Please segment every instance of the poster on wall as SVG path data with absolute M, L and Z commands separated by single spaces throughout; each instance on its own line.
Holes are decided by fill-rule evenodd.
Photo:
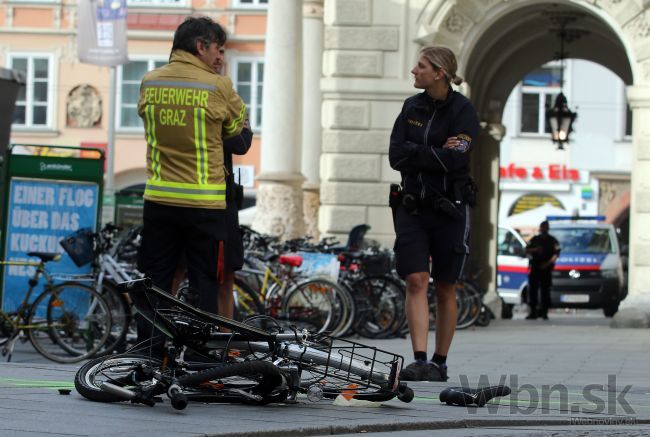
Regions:
M 27 252 L 43 252 L 64 254 L 59 262 L 49 262 L 46 267 L 51 274 L 61 275 L 90 273 L 90 265 L 78 268 L 59 244 L 61 239 L 81 228 L 96 229 L 99 192 L 97 183 L 12 178 L 9 187 L 9 209 L 4 259 L 8 261 L 39 261 L 27 256 Z M 24 266 L 4 266 L 4 272 L 2 309 L 9 312 L 16 310 L 28 288 L 28 281 L 34 274 L 36 268 Z M 42 279 L 32 295 L 33 300 L 44 288 Z

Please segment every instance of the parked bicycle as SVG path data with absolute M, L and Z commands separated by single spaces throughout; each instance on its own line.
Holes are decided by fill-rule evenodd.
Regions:
M 256 257 L 249 251 L 247 258 L 247 265 L 240 271 L 236 273 L 235 283 L 237 292 L 235 296 L 236 313 L 241 313 L 243 303 L 250 309 L 262 306 L 265 314 L 281 321 L 318 332 L 329 332 L 335 335 L 345 332 L 351 323 L 350 314 L 353 310 L 353 303 L 348 291 L 340 287 L 337 283 L 325 278 L 303 278 L 295 274 L 295 269 L 302 264 L 302 258 L 298 255 L 261 255 L 262 259 Z M 251 284 L 261 284 L 256 290 Z M 278 262 L 272 266 L 271 261 Z
M 109 337 L 112 325 L 110 306 L 104 297 L 92 287 L 80 282 L 68 281 L 58 284 L 54 282 L 56 278 L 47 271 L 46 263 L 59 261 L 62 255 L 54 253 L 28 252 L 27 256 L 40 259 L 40 261 L 0 261 L 0 265 L 29 267 L 35 269 L 33 276 L 28 280 L 29 287 L 15 311 L 7 313 L 0 309 L 0 344 L 3 356 L 7 356 L 7 361 L 11 360 L 16 342 L 29 340 L 37 351 L 46 358 L 59 363 L 75 363 L 89 358 L 102 348 Z M 44 289 L 33 299 L 36 287 L 41 283 L 41 278 L 45 279 Z

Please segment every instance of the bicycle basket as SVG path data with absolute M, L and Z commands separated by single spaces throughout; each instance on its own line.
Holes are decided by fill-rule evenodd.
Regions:
M 94 232 L 89 228 L 82 228 L 60 240 L 60 244 L 73 261 L 77 267 L 81 267 L 91 262 L 94 257 Z
M 365 274 L 369 276 L 381 276 L 390 273 L 391 269 L 391 257 L 389 254 L 385 254 L 378 254 L 368 255 L 364 256 L 362 260 L 362 268 Z

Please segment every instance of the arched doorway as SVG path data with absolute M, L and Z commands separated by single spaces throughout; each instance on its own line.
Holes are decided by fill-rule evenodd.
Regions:
M 423 44 L 437 44 L 449 46 L 459 55 L 460 72 L 468 82 L 467 90 L 483 122 L 483 130 L 473 157 L 474 175 L 479 182 L 481 195 L 479 207 L 474 211 L 472 250 L 482 264 L 484 276 L 481 280 L 488 290 L 495 290 L 496 243 L 495 234 L 498 207 L 499 149 L 504 130 L 501 120 L 505 102 L 511 91 L 526 73 L 554 59 L 559 46 L 556 37 L 549 32 L 550 25 L 547 12 L 576 14 L 580 17 L 571 27 L 589 31 L 589 36 L 573 42 L 570 47 L 570 57 L 592 61 L 611 70 L 628 86 L 628 97 L 634 112 L 635 126 L 639 126 L 642 112 L 650 116 L 650 109 L 641 109 L 639 105 L 650 106 L 650 93 L 636 83 L 650 77 L 650 65 L 637 61 L 648 57 L 639 49 L 649 35 L 643 7 L 629 2 L 609 2 L 596 5 L 575 1 L 509 1 L 459 2 L 429 2 L 421 15 L 422 30 L 418 41 Z M 632 190 L 632 201 L 635 201 L 635 187 L 640 187 L 638 152 L 637 162 L 633 163 Z M 632 138 L 637 149 L 639 127 Z M 631 220 L 632 242 L 635 232 L 633 212 Z M 555 148 L 548 142 L 549 154 Z

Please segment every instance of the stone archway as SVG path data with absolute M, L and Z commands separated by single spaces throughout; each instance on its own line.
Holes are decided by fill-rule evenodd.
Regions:
M 499 144 L 503 130 L 501 119 L 504 104 L 511 90 L 526 72 L 554 58 L 558 43 L 549 32 L 549 22 L 543 11 L 572 11 L 583 16 L 571 26 L 589 30 L 590 36 L 572 43 L 570 57 L 591 60 L 614 71 L 628 85 L 628 100 L 633 110 L 634 123 L 633 140 L 636 158 L 632 170 L 631 195 L 632 199 L 630 241 L 638 242 L 630 248 L 630 293 L 617 317 L 619 323 L 630 317 L 646 327 L 650 316 L 632 310 L 641 306 L 647 314 L 650 310 L 650 268 L 650 256 L 643 255 L 650 249 L 650 230 L 641 226 L 650 216 L 650 177 L 645 176 L 650 158 L 650 130 L 642 126 L 650 120 L 650 16 L 646 5 L 621 1 L 553 1 L 458 0 L 454 2 L 429 1 L 419 15 L 418 44 L 446 45 L 458 53 L 460 74 L 467 80 L 466 90 L 472 99 L 483 122 L 483 131 L 473 157 L 475 178 L 479 180 L 482 193 L 480 206 L 474 213 L 472 251 L 480 257 L 485 271 L 491 272 L 482 281 L 489 291 L 495 289 L 494 271 L 496 264 L 495 236 L 498 192 L 498 176 Z

